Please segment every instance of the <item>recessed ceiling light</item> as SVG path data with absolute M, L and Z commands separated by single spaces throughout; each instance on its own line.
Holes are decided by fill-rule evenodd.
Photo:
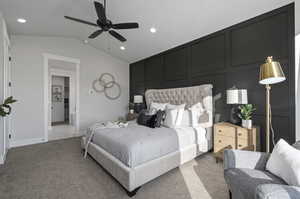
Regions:
M 88 40 L 84 40 L 82 41 L 86 44 L 88 44 L 89 41 Z
M 26 19 L 20 18 L 19 18 L 16 20 L 20 23 L 26 23 Z
M 150 29 L 151 34 L 152 33 L 156 33 L 157 31 L 157 29 L 153 27 L 151 28 Z
M 123 46 L 120 46 L 121 51 L 122 50 L 123 50 L 127 49 Z

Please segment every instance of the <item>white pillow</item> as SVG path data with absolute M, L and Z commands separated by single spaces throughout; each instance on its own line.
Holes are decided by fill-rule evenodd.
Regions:
M 182 121 L 180 126 L 185 127 L 191 127 L 192 125 L 192 114 L 190 110 L 184 110 Z
M 183 114 L 185 109 L 185 104 L 178 105 L 168 104 L 166 106 L 166 110 L 171 109 L 177 109 L 178 112 L 177 113 L 176 121 L 175 122 L 175 126 L 180 126 L 183 118 Z
M 159 103 L 153 102 L 150 104 L 149 113 L 152 114 L 157 114 L 155 113 L 159 110 L 164 111 L 166 107 L 167 103 Z
M 166 115 L 163 125 L 167 127 L 172 128 L 176 127 L 176 121 L 178 113 L 178 110 L 176 109 L 166 109 L 165 112 L 166 110 Z
M 204 111 L 204 109 L 201 103 L 199 102 L 195 104 L 188 109 L 191 111 L 192 119 L 192 127 L 196 127 L 200 126 L 200 121 L 199 123 L 200 118 Z
M 185 104 L 177 105 L 167 104 L 166 107 L 166 117 L 164 122 L 164 126 L 172 128 L 176 127 L 181 125 L 181 120 L 182 122 L 183 115 Z
M 277 176 L 281 178 L 288 184 L 294 186 L 300 186 L 300 151 L 295 148 L 291 146 L 285 141 L 282 139 L 280 139 L 274 148 L 272 153 L 267 163 L 266 168 L 269 171 Z

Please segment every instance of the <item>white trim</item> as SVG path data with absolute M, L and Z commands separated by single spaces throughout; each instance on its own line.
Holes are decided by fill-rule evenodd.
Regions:
M 0 165 L 5 163 L 6 158 L 6 154 L 8 153 L 4 153 L 3 155 L 0 155 Z
M 73 58 L 57 55 L 47 53 L 43 53 L 43 56 L 48 59 L 53 59 L 63 61 L 69 62 L 77 64 L 80 64 L 80 59 Z
M 0 157 L 0 165 L 4 164 L 5 160 L 1 154 Z
M 1 82 L 2 80 L 3 82 L 3 102 L 8 96 L 7 97 L 9 88 L 10 89 L 8 86 L 8 82 L 10 79 L 9 74 L 10 76 L 9 69 L 10 65 L 9 67 L 10 46 L 10 40 L 7 31 L 6 23 L 2 15 L 0 17 L 1 17 L 0 20 L 2 21 L 3 45 L 3 70 L 3 74 Z M 9 146 L 8 133 L 10 132 L 7 132 L 7 124 L 9 129 L 9 127 L 10 117 L 8 116 L 3 118 L 3 133 L 1 136 L 3 135 L 3 154 L 0 154 L 0 162 L 3 162 L 4 164 L 6 154 L 8 150 Z
M 50 102 L 49 101 L 49 59 L 51 59 L 69 62 L 77 64 L 76 65 L 76 111 L 75 109 L 76 115 L 76 130 L 79 130 L 80 112 L 80 103 L 79 99 L 80 91 L 80 60 L 75 58 L 66 57 L 58 55 L 55 55 L 47 53 L 43 53 L 44 65 L 44 138 L 47 143 L 48 139 L 48 134 L 49 124 L 48 126 L 49 106 Z
M 44 138 L 35 138 L 33 139 L 28 139 L 16 141 L 11 141 L 10 144 L 10 148 L 18 147 L 23 146 L 29 145 L 43 143 L 48 141 L 44 140 Z

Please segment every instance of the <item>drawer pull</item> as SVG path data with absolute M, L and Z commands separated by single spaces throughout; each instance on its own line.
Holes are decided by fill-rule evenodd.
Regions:
M 222 130 L 218 130 L 218 132 L 222 132 Z
M 237 146 L 242 147 L 242 145 L 240 144 Z
M 238 136 L 242 136 L 242 134 L 240 133 L 238 133 Z
M 220 143 L 223 141 L 219 140 L 219 144 Z

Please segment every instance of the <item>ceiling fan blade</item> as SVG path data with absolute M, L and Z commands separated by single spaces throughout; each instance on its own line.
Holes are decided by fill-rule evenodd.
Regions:
M 93 39 L 100 35 L 103 31 L 101 28 L 100 30 L 98 30 L 92 33 L 88 38 Z
M 67 16 L 64 16 L 65 18 L 70 20 L 85 24 L 98 27 L 98 25 L 94 23 L 90 22 L 75 18 Z
M 114 37 L 120 41 L 123 42 L 127 41 L 124 37 L 115 31 L 114 30 L 110 30 L 109 33 Z
M 106 18 L 105 10 L 102 4 L 96 1 L 94 1 L 94 3 L 97 15 L 99 19 L 102 24 L 106 24 L 107 19 Z
M 137 23 L 120 23 L 118 24 L 114 24 L 113 23 L 112 28 L 117 29 L 132 29 L 139 28 L 139 24 Z

